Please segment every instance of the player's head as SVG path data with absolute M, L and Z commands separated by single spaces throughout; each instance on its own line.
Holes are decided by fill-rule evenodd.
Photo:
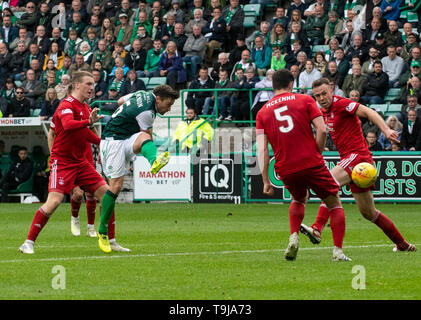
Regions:
M 276 70 L 272 77 L 272 81 L 273 89 L 276 91 L 282 90 L 286 90 L 290 92 L 292 92 L 294 77 L 292 73 L 288 70 L 286 69 Z
M 156 99 L 155 103 L 156 109 L 160 114 L 164 114 L 170 110 L 175 101 L 178 98 L 179 94 L 168 85 L 160 85 L 156 87 L 155 87 L 153 91 L 154 96 L 155 95 Z
M 333 100 L 333 89 L 329 82 L 330 81 L 326 78 L 322 78 L 313 82 L 312 86 L 313 94 L 320 106 L 327 110 L 329 110 Z
M 94 90 L 94 81 L 93 75 L 89 72 L 84 71 L 74 72 L 72 79 L 71 88 L 71 93 L 72 95 L 76 95 L 76 98 L 84 101 L 88 99 L 93 96 Z

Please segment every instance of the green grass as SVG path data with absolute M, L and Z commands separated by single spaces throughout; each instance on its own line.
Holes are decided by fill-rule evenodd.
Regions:
M 344 251 L 354 261 L 337 263 L 331 262 L 332 240 L 330 229 L 326 227 L 321 245 L 315 247 L 305 237 L 301 236 L 301 247 L 296 261 L 288 262 L 283 257 L 289 235 L 288 206 L 263 204 L 241 205 L 157 204 L 117 204 L 117 241 L 132 250 L 131 254 L 118 253 L 104 254 L 98 249 L 96 240 L 85 236 L 86 220 L 85 207 L 81 209 L 81 236 L 75 239 L 70 232 L 70 208 L 67 203 L 60 206 L 38 238 L 35 247 L 36 255 L 22 255 L 17 250 L 25 238 L 34 214 L 39 205 L 0 204 L 0 299 L 255 299 L 421 299 L 421 257 L 419 253 L 392 253 L 393 244 L 375 225 L 363 219 L 353 204 L 345 204 L 347 223 Z M 378 208 L 393 220 L 401 232 L 410 242 L 421 245 L 421 219 L 418 205 L 403 205 L 379 204 Z M 66 273 L 66 290 L 55 290 L 51 287 L 54 275 L 51 269 L 57 265 L 64 266 Z M 358 264 L 366 269 L 366 290 L 356 290 L 352 288 L 353 268 Z M 311 224 L 315 218 L 317 206 L 313 204 L 307 206 L 307 214 L 303 222 Z

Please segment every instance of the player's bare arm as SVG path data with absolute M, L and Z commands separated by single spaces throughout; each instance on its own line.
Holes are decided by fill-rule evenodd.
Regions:
M 91 126 L 97 122 L 104 117 L 103 115 L 99 115 L 98 112 L 99 112 L 99 108 L 95 107 L 90 114 L 89 121 L 90 126 Z
M 357 116 L 366 118 L 368 119 L 378 127 L 383 133 L 388 140 L 398 143 L 401 143 L 398 139 L 398 133 L 394 130 L 388 127 L 382 117 L 374 110 L 370 108 L 360 104 L 357 109 L 356 114 Z
M 124 104 L 125 100 L 124 97 L 122 97 L 118 99 L 117 103 L 119 107 Z
M 268 142 L 267 135 L 261 132 L 257 132 L 258 155 L 259 167 L 262 174 L 263 183 L 264 185 L 263 190 L 264 194 L 271 196 L 275 193 L 269 179 L 269 175 L 268 171 L 269 165 L 269 155 Z
M 50 128 L 48 133 L 47 140 L 49 151 L 51 155 L 51 153 L 53 144 L 55 137 L 55 131 Z
M 316 131 L 316 137 L 315 137 L 318 149 L 320 153 L 322 153 L 324 149 L 326 143 L 327 135 L 327 131 L 325 123 L 322 116 L 320 116 L 315 118 L 311 121 Z

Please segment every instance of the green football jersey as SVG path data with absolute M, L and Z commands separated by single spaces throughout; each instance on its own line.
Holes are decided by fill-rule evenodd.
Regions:
M 154 93 L 141 90 L 123 97 L 125 102 L 115 111 L 111 117 L 112 118 L 106 125 L 102 135 L 102 139 L 111 138 L 115 140 L 125 140 L 141 130 L 147 130 L 152 127 L 156 115 L 155 100 Z

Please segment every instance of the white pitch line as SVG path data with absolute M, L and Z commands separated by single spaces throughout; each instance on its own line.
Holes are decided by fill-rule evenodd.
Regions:
M 111 255 L 91 256 L 73 257 L 53 258 L 31 259 L 0 260 L 0 263 L 8 263 L 31 262 L 39 262 L 62 261 L 80 260 L 97 259 L 109 259 L 128 258 L 151 257 L 160 257 L 183 256 L 217 255 L 240 254 L 260 253 L 281 252 L 285 250 L 284 248 L 280 249 L 272 249 L 250 250 L 217 251 L 211 252 L 189 252 L 161 253 L 139 254 L 132 254 L 128 253 L 123 255 Z M 393 244 L 378 244 L 380 245 L 375 245 L 345 246 L 344 249 L 362 248 L 385 247 L 393 247 Z M 321 250 L 333 249 L 333 247 L 311 247 L 307 248 L 300 248 L 300 251 Z

